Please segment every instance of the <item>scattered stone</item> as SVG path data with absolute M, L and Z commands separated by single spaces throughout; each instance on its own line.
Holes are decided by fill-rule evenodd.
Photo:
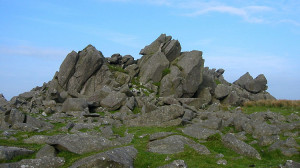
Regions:
M 44 147 L 39 150 L 36 154 L 36 158 L 51 157 L 56 157 L 56 153 L 57 153 L 54 147 L 46 144 Z
M 206 139 L 210 136 L 215 134 L 219 132 L 218 131 L 211 129 L 202 127 L 202 126 L 198 124 L 194 124 L 190 126 L 183 129 L 182 132 L 187 135 L 198 139 Z
M 166 137 L 170 135 L 176 134 L 172 132 L 156 132 L 158 133 L 151 134 L 149 140 L 151 141 Z
M 220 165 L 227 165 L 227 161 L 225 159 L 221 159 L 217 161 L 217 164 Z
M 223 136 L 222 137 L 222 141 L 225 147 L 229 148 L 242 155 L 254 158 L 261 160 L 261 156 L 260 155 L 254 148 L 242 141 L 237 139 L 233 134 L 229 133 Z
M 24 159 L 18 162 L 12 163 L 8 163 L 0 164 L 0 167 L 3 168 L 39 168 L 51 167 L 52 168 L 58 168 L 64 165 L 65 161 L 64 158 L 60 157 L 41 157 L 43 158 L 33 159 Z
M 72 164 L 73 165 L 69 168 L 85 167 L 87 168 L 98 167 L 133 167 L 133 163 L 136 156 L 138 152 L 135 148 L 131 146 L 127 146 L 127 147 L 116 148 L 102 153 L 97 154 L 81 159 Z

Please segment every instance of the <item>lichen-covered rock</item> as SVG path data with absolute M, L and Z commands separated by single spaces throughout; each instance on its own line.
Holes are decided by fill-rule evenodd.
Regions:
M 34 151 L 23 148 L 14 147 L 0 146 L 0 160 L 10 160 L 17 156 L 21 156 L 28 155 L 34 153 Z
M 206 139 L 210 136 L 218 133 L 218 131 L 211 129 L 202 127 L 202 126 L 197 124 L 193 124 L 193 125 L 187 127 L 182 130 L 183 133 L 189 136 L 199 139 Z
M 12 163 L 8 163 L 0 164 L 0 167 L 3 168 L 28 168 L 26 167 L 35 168 L 43 168 L 47 167 L 52 168 L 58 168 L 64 165 L 65 161 L 64 158 L 60 157 L 41 157 L 43 158 L 33 159 L 24 159 L 18 162 Z
M 88 103 L 86 99 L 84 98 L 69 98 L 63 103 L 62 107 L 62 111 L 64 112 L 73 111 L 83 111 L 88 107 Z
M 218 99 L 222 99 L 226 97 L 230 92 L 229 88 L 228 86 L 223 84 L 219 84 L 219 86 L 218 84 L 215 90 L 215 97 Z

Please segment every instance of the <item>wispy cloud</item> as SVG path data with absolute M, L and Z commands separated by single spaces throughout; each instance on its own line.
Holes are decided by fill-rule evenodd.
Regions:
M 300 22 L 294 21 L 296 20 L 288 19 L 284 19 L 282 20 L 281 20 L 277 23 L 284 23 L 291 24 L 296 26 L 300 26 Z
M 40 47 L 25 45 L 10 46 L 6 46 L 2 45 L 0 48 L 1 57 L 9 56 L 13 55 L 14 56 L 24 56 L 44 58 L 50 58 L 55 59 L 60 58 L 63 56 L 67 55 L 68 51 L 64 49 L 44 47 Z

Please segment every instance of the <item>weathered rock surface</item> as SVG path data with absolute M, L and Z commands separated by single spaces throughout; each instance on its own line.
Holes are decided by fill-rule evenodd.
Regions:
M 182 106 L 176 105 L 171 105 L 169 106 L 163 106 L 159 108 L 156 110 L 152 111 L 149 113 L 143 114 L 139 116 L 136 118 L 126 121 L 125 122 L 126 125 L 131 126 L 173 126 L 180 125 L 181 123 L 181 118 L 179 117 L 183 116 L 184 112 L 184 110 Z
M 185 145 L 187 145 L 194 149 L 195 150 L 200 154 L 210 154 L 210 151 L 203 145 L 201 145 L 185 137 L 178 135 L 174 135 L 166 138 L 149 142 L 148 146 L 149 148 L 148 150 L 151 152 L 156 153 L 167 154 L 171 154 L 183 152 L 184 150 Z
M 183 133 L 189 136 L 199 139 L 206 139 L 210 136 L 215 134 L 219 132 L 218 131 L 211 129 L 202 127 L 201 125 L 194 124 L 192 125 L 187 127 L 182 130 Z
M 10 160 L 17 156 L 28 155 L 34 153 L 34 151 L 23 148 L 14 147 L 0 146 L 0 160 Z
M 246 143 L 242 141 L 237 139 L 233 134 L 229 133 L 230 134 L 227 134 L 222 137 L 222 141 L 224 145 L 225 146 L 229 148 L 242 155 L 254 158 L 261 160 L 261 157 L 259 153 L 252 147 Z
M 35 159 L 24 159 L 18 162 L 12 163 L 10 163 L 0 164 L 0 168 L 21 168 L 25 167 L 36 168 L 43 168 L 47 167 L 52 168 L 58 168 L 64 165 L 65 161 L 64 158 L 60 157 L 41 157 L 43 158 Z
M 120 167 L 129 168 L 133 167 L 133 163 L 136 156 L 138 152 L 135 148 L 131 146 L 127 146 L 127 147 L 116 148 L 112 150 L 90 156 L 79 160 L 72 164 L 71 168 L 83 167 L 88 168 L 99 168 L 108 167 L 115 168 Z

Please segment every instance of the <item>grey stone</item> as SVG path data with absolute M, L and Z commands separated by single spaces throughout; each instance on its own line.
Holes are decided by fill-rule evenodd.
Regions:
M 161 34 L 158 38 L 149 45 L 148 46 L 144 46 L 146 47 L 140 51 L 140 54 L 143 55 L 150 55 L 155 53 L 156 52 L 160 50 L 163 45 L 164 44 L 170 41 L 173 38 L 170 36 L 166 36 L 166 34 Z M 143 61 L 142 59 L 141 61 Z
M 261 160 L 261 156 L 260 155 L 254 148 L 242 141 L 237 139 L 233 134 L 229 133 L 223 136 L 222 137 L 222 142 L 226 147 L 231 149 L 238 153 L 238 154 L 242 154 L 241 155 L 253 158 L 257 158 L 257 159 Z
M 108 60 L 109 63 L 112 64 L 117 64 L 121 63 L 122 57 L 119 53 L 115 53 L 117 54 L 113 54 Z
M 218 131 L 211 129 L 202 127 L 202 126 L 197 124 L 193 124 L 193 125 L 187 127 L 182 130 L 183 133 L 189 136 L 199 139 L 206 139 L 210 136 L 218 133 Z
M 147 113 L 137 116 L 139 117 L 129 120 L 125 121 L 125 124 L 129 126 L 157 126 L 161 127 L 166 126 L 173 126 L 180 125 L 182 121 L 180 117 L 184 114 L 184 110 L 182 106 L 176 105 L 172 105 L 168 106 L 164 106 L 160 107 L 156 110 L 149 112 L 151 113 Z
M 202 58 L 202 53 L 203 52 L 194 50 L 190 52 L 183 52 L 179 58 L 178 56 L 178 61 L 177 65 L 182 68 L 183 76 L 184 77 L 183 82 L 183 97 L 192 97 L 198 89 L 199 85 L 202 83 L 203 77 L 202 75 L 204 66 L 204 61 Z
M 129 74 L 132 78 L 136 76 L 139 72 L 139 66 L 137 64 L 133 64 L 128 66 L 124 69 L 128 74 L 128 76 Z
M 85 134 L 83 133 L 79 133 L 81 134 L 73 134 L 57 136 L 53 136 L 48 138 L 47 143 L 50 145 L 55 145 L 57 149 L 61 150 L 65 150 L 78 154 L 82 154 L 95 151 L 103 150 L 118 145 L 118 144 L 103 137 Z
M 253 124 L 253 136 L 258 138 L 262 136 L 266 136 L 277 135 L 280 133 L 280 129 L 277 126 L 268 124 L 264 122 L 263 123 L 259 123 Z
M 0 107 L 4 106 L 8 104 L 8 102 L 3 95 L 4 94 L 0 94 Z
M 140 82 L 142 82 L 144 84 L 148 83 L 149 81 L 158 82 L 161 80 L 163 71 L 167 68 L 169 67 L 169 62 L 166 57 L 162 52 L 157 52 L 150 56 L 149 57 L 149 58 L 139 65 L 140 67 L 140 72 L 139 74 L 140 78 Z
M 105 59 L 100 51 L 97 50 L 94 46 L 90 45 L 88 45 L 85 49 L 80 52 L 79 53 L 78 60 L 75 67 L 75 71 L 74 73 L 68 82 L 68 90 L 72 90 L 75 91 L 80 92 L 83 87 L 83 86 L 92 75 L 99 70 L 105 61 Z
M 225 159 L 221 159 L 217 161 L 217 164 L 220 165 L 227 165 L 227 161 Z
M 28 115 L 27 114 L 26 120 L 26 124 L 27 124 L 34 127 L 38 128 L 42 130 L 50 130 L 54 128 L 54 127 L 55 126 L 50 123 L 43 121 L 40 120 L 35 118 Z
M 102 107 L 104 107 L 108 109 L 110 111 L 116 110 L 120 108 L 123 103 L 124 103 L 126 99 L 126 95 L 124 93 L 116 92 L 111 92 L 110 94 L 103 99 L 102 99 L 100 103 Z
M 240 86 L 240 87 L 245 88 L 245 86 L 246 84 L 251 82 L 253 79 L 253 78 L 249 73 L 248 71 L 247 73 L 246 73 L 237 80 L 234 82 L 233 83 Z
M 227 85 L 223 84 L 219 84 L 219 86 L 218 84 L 215 90 L 215 97 L 218 99 L 222 99 L 226 97 L 230 92 L 229 87 Z
M 149 138 L 150 141 L 156 140 L 162 138 L 167 137 L 167 136 L 175 134 L 176 133 L 170 132 L 156 132 L 158 133 L 151 134 Z
M 245 84 L 245 89 L 252 93 L 258 93 L 267 89 L 267 80 L 263 74 L 260 74 L 260 75 L 255 78 L 255 79 L 250 82 Z
M 10 111 L 8 123 L 11 123 L 9 124 L 13 125 L 17 123 L 23 123 L 25 120 L 25 114 L 24 114 L 18 110 L 14 108 Z
M 47 167 L 52 168 L 58 168 L 64 165 L 65 161 L 64 158 L 60 157 L 41 157 L 43 158 L 33 159 L 24 159 L 18 162 L 12 163 L 8 163 L 0 164 L 0 168 L 36 168 L 43 168 Z
M 44 135 L 34 135 L 29 138 L 25 139 L 24 138 L 24 143 L 37 144 L 45 144 L 48 138 L 48 136 Z
M 300 154 L 298 150 L 296 149 L 300 147 L 300 145 L 296 142 L 294 138 L 290 137 L 288 139 L 280 141 L 278 141 L 273 144 L 269 147 L 269 151 L 272 151 L 278 149 L 282 152 L 282 154 L 289 157 L 294 155 L 298 155 Z
M 133 163 L 136 156 L 138 152 L 135 148 L 131 146 L 126 146 L 128 147 L 115 148 L 115 149 L 100 153 L 81 159 L 72 164 L 71 168 L 83 167 L 88 168 L 101 168 L 105 167 L 110 168 L 133 168 Z
M 126 67 L 135 63 L 134 58 L 130 55 L 124 55 L 126 56 L 122 57 L 122 62 L 124 65 Z
M 183 92 L 182 87 L 182 83 L 183 77 L 182 73 L 177 66 L 171 66 L 170 69 L 170 74 L 168 74 L 162 78 L 159 91 L 159 95 L 162 97 L 166 97 L 171 96 L 177 98 L 182 96 Z
M 25 92 L 19 95 L 18 97 L 27 101 L 38 95 L 38 92 L 36 91 L 28 91 L 30 92 Z
M 162 50 L 166 56 L 169 61 L 171 62 L 177 58 L 180 54 L 181 50 L 181 46 L 178 40 L 172 40 L 168 42 L 162 47 Z
M 160 168 L 187 168 L 188 167 L 184 160 L 175 160 L 169 164 L 163 166 L 157 167 Z
M 70 79 L 73 75 L 75 71 L 75 67 L 79 57 L 78 53 L 74 51 L 72 51 L 72 52 L 68 54 L 61 65 L 57 76 L 58 78 L 58 82 L 60 86 L 67 90 L 67 84 Z
M 198 98 L 199 98 L 202 105 L 203 106 L 207 106 L 212 100 L 212 96 L 210 92 L 210 88 L 207 87 L 202 89 L 197 91 L 196 96 Z
M 64 112 L 75 111 L 84 111 L 84 109 L 88 107 L 88 103 L 86 99 L 84 98 L 69 98 L 63 103 L 62 107 L 62 111 Z
M 14 147 L 0 146 L 0 160 L 10 160 L 17 156 L 29 155 L 30 154 L 34 153 L 34 151 L 23 148 Z
M 36 158 L 51 157 L 56 157 L 56 153 L 57 153 L 54 147 L 46 144 L 46 145 L 39 150 L 36 154 Z
M 184 150 L 185 145 L 187 145 L 194 149 L 195 150 L 200 154 L 210 154 L 210 152 L 206 147 L 195 142 L 185 137 L 178 135 L 174 135 L 166 138 L 149 142 L 148 147 L 150 152 L 164 154 L 171 154 L 183 152 Z
M 199 109 L 202 108 L 205 103 L 206 102 L 203 102 L 201 98 L 178 98 L 178 99 L 182 104 L 186 104 L 186 105 L 195 107 L 195 109 Z

